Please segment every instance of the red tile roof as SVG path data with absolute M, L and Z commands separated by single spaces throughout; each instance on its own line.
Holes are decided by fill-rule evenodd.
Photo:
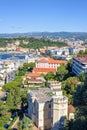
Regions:
M 68 108 L 68 113 L 74 113 L 75 111 L 75 107 L 73 105 L 69 105 Z
M 34 68 L 34 72 L 42 73 L 46 73 L 51 72 L 56 73 L 56 69 L 54 68 Z
M 30 79 L 29 78 L 28 83 L 41 83 L 46 82 L 40 79 Z
M 43 58 L 37 61 L 38 62 L 44 63 L 55 64 L 62 64 L 66 62 L 65 60 L 55 60 L 51 58 L 47 57 L 49 58 Z
M 81 62 L 85 64 L 87 64 L 87 56 L 83 56 L 85 57 L 76 57 L 75 59 L 80 61 Z
M 35 72 L 31 72 L 33 73 L 29 73 L 28 76 L 31 77 L 40 77 L 41 75 L 42 74 Z

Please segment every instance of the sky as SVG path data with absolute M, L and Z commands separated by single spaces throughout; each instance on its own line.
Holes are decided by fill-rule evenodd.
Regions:
M 14 33 L 21 32 L 19 33 L 30 32 L 45 32 L 43 31 L 50 32 L 58 32 L 62 31 L 75 32 L 87 32 L 87 0 L 0 0 L 0 33 Z

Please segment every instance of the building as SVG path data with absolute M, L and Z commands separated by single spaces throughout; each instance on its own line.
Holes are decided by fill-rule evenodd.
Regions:
M 55 60 L 51 58 L 47 57 L 48 58 L 43 58 L 39 60 L 37 60 L 36 64 L 36 68 L 55 68 L 57 71 L 57 66 L 58 68 L 61 64 L 65 64 L 67 62 L 64 60 Z
M 45 74 L 50 72 L 55 73 L 56 73 L 56 69 L 54 68 L 34 68 L 33 72 L 36 73 L 38 73 L 43 74 L 41 73 Z
M 69 120 L 74 119 L 75 113 L 75 107 L 73 105 L 69 105 L 68 108 L 68 118 Z
M 66 117 L 67 119 L 68 113 L 68 101 L 67 97 L 62 95 L 61 84 L 57 81 L 49 81 L 48 84 L 48 88 L 38 88 L 38 90 L 33 90 L 29 91 L 28 96 L 28 115 L 34 122 L 37 127 L 41 130 L 47 130 L 52 128 L 53 129 L 61 125 L 62 122 L 63 124 Z
M 72 64 L 72 72 L 76 75 L 78 75 L 83 72 L 87 72 L 87 56 L 83 56 L 85 57 L 77 57 L 72 59 L 73 63 Z
M 25 85 L 27 80 L 27 86 L 30 87 L 40 87 L 45 85 L 45 80 L 41 75 L 40 73 L 36 73 L 32 72 L 34 73 L 30 73 L 24 76 L 22 76 L 23 81 L 23 85 L 24 83 Z
M 86 47 L 82 46 L 78 46 L 77 44 L 77 46 L 69 48 L 70 55 L 71 54 L 78 54 L 80 50 L 81 51 L 85 51 L 86 49 Z
M 58 56 L 62 56 L 63 55 L 68 56 L 69 55 L 69 51 L 68 47 L 60 47 L 62 48 L 50 49 L 46 50 L 46 54 L 50 55 L 54 55 L 53 56 L 55 55 Z

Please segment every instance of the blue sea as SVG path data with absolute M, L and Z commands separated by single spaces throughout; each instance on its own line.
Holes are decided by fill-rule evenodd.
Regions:
M 9 54 L 0 54 L 0 59 L 3 60 L 16 58 L 14 59 L 22 59 L 20 60 L 25 59 L 25 55 L 21 55 Z

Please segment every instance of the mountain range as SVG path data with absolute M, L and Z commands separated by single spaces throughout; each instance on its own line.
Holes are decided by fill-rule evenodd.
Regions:
M 6 38 L 10 38 L 13 37 L 11 38 L 16 37 L 29 37 L 27 36 L 32 37 L 87 37 L 87 32 L 30 32 L 26 33 L 4 33 L 0 34 L 0 37 Z

